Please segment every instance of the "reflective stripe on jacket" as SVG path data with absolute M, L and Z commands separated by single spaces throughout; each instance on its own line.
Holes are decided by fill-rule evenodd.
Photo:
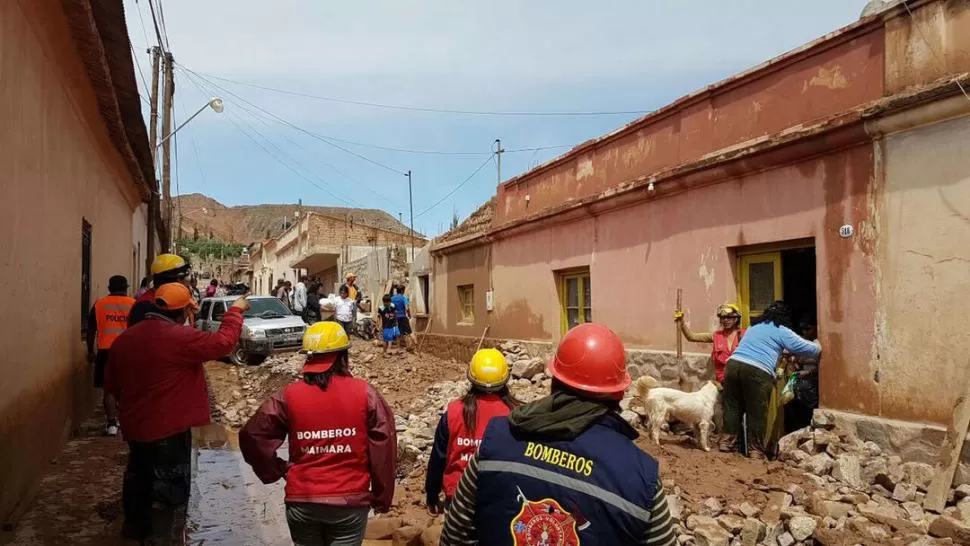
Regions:
M 97 348 L 101 350 L 110 349 L 114 342 L 126 329 L 130 311 L 135 302 L 132 297 L 117 295 L 110 295 L 98 300 L 94 306 L 97 331 Z
M 447 419 L 449 434 L 443 482 L 444 493 L 448 499 L 453 496 L 462 474 L 469 460 L 477 451 L 489 422 L 494 417 L 503 417 L 508 415 L 510 410 L 498 395 L 492 394 L 484 394 L 477 399 L 476 425 L 474 433 L 469 432 L 465 425 L 463 415 L 463 399 L 451 401 L 447 409 Z
M 512 434 L 507 417 L 493 419 L 488 426 L 478 456 L 477 504 L 475 514 L 479 545 L 508 546 L 539 543 L 593 546 L 637 545 L 649 530 L 654 497 L 658 486 L 658 462 L 639 449 L 624 432 L 618 416 L 609 413 L 571 441 L 549 441 Z

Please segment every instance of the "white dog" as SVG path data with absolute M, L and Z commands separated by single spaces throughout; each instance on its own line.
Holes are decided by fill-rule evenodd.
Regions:
M 678 421 L 692 426 L 695 430 L 703 451 L 710 451 L 709 435 L 714 426 L 714 418 L 721 386 L 709 380 L 699 391 L 688 393 L 670 388 L 659 387 L 659 382 L 651 377 L 645 376 L 638 379 L 635 383 L 639 397 L 643 404 L 649 420 L 650 435 L 654 443 L 658 444 L 661 430 L 668 427 L 668 421 Z

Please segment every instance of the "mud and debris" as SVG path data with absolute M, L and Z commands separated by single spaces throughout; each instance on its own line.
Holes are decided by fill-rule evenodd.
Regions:
M 943 514 L 932 514 L 920 506 L 935 471 L 932 466 L 884 454 L 876 444 L 861 441 L 824 412 L 817 412 L 813 427 L 790 434 L 782 440 L 778 462 L 755 461 L 738 455 L 701 451 L 688 432 L 666 434 L 658 447 L 644 435 L 636 443 L 660 462 L 663 483 L 672 512 L 678 522 L 678 544 L 732 546 L 818 544 L 970 544 L 970 485 L 952 489 Z M 206 363 L 214 424 L 194 431 L 194 474 L 189 529 L 192 544 L 289 544 L 283 502 L 282 483 L 262 485 L 238 453 L 236 432 L 270 394 L 299 379 L 304 359 L 299 353 L 273 356 L 260 366 L 242 367 L 220 362 Z M 395 413 L 398 435 L 398 484 L 391 512 L 371 519 L 365 544 L 436 544 L 442 521 L 428 514 L 424 505 L 425 472 L 436 426 L 445 405 L 467 392 L 466 364 L 401 350 L 385 355 L 381 346 L 356 339 L 351 350 L 352 373 L 371 382 L 385 397 Z M 97 415 L 71 440 L 42 483 L 32 505 L 11 532 L 0 535 L 0 544 L 126 544 L 118 537 L 121 524 L 120 487 L 127 452 L 123 439 L 103 437 Z M 548 393 L 552 382 L 545 369 L 548 355 L 530 355 L 513 341 L 500 345 L 512 368 L 511 390 L 519 400 L 532 401 Z M 621 403 L 625 420 L 642 427 L 645 414 L 638 400 L 630 394 Z

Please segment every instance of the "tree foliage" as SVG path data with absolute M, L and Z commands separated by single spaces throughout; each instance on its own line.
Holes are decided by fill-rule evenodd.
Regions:
M 186 254 L 206 258 L 212 258 L 227 259 L 233 257 L 239 257 L 247 246 L 239 243 L 226 243 L 217 239 L 211 238 L 203 238 L 183 239 L 179 241 L 178 246 Z

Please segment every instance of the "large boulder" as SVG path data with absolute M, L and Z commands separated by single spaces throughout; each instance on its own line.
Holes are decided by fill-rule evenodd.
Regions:
M 544 372 L 546 363 L 540 358 L 529 358 L 516 361 L 512 366 L 511 373 L 512 377 L 530 380 L 538 374 Z

